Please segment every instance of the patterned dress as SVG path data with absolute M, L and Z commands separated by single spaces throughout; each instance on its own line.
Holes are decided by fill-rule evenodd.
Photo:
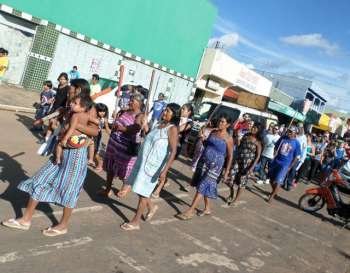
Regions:
M 226 153 L 227 147 L 226 140 L 216 136 L 212 133 L 208 138 L 205 143 L 205 148 L 201 157 L 198 162 L 197 167 L 192 180 L 192 185 L 197 187 L 197 191 L 201 194 L 206 197 L 213 198 L 213 199 L 217 198 L 217 184 L 219 180 L 225 160 Z
M 79 149 L 63 149 L 62 163 L 60 165 L 54 164 L 51 159 L 32 177 L 22 182 L 18 186 L 19 189 L 28 193 L 35 200 L 42 202 L 54 203 L 68 208 L 72 208 L 76 207 L 77 201 L 83 185 L 87 172 L 87 148 L 84 147 Z
M 253 141 L 250 136 L 250 134 L 248 134 L 243 137 L 239 146 L 237 150 L 237 156 L 232 172 L 232 179 L 235 184 L 242 188 L 245 188 L 248 182 L 248 171 L 252 166 L 256 158 L 257 148 L 257 140 Z M 230 185 L 233 186 L 233 184 Z
M 104 159 L 104 167 L 105 171 L 122 180 L 126 180 L 129 176 L 132 170 L 137 158 L 137 156 L 130 154 L 129 150 L 132 145 L 136 145 L 137 142 L 139 142 L 140 132 L 137 132 L 133 134 L 129 134 L 119 131 L 117 131 L 112 133 L 109 139 L 106 152 Z M 129 111 L 122 114 L 117 120 L 116 118 L 115 124 L 120 125 L 127 127 L 135 124 L 136 114 Z
M 141 147 L 138 158 L 130 176 L 129 177 L 127 183 L 132 186 L 132 189 L 135 193 L 145 197 L 150 197 L 156 186 L 159 176 L 167 161 L 170 152 L 169 147 L 169 139 L 168 135 L 169 129 L 172 125 L 163 128 L 155 127 L 146 137 Z

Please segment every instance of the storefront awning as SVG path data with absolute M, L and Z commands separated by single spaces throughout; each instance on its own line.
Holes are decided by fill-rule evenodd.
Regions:
M 324 114 L 322 114 L 319 120 L 318 125 L 312 126 L 315 128 L 325 131 L 331 131 L 331 128 L 329 127 L 330 121 L 330 117 L 328 115 Z
M 270 101 L 268 105 L 268 109 L 281 113 L 295 119 L 296 120 L 303 121 L 305 120 L 305 116 L 301 113 L 288 106 L 278 102 L 271 100 Z

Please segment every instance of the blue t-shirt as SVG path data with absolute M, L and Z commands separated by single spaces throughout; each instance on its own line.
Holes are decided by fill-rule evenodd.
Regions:
M 42 91 L 40 95 L 41 105 L 41 106 L 45 106 L 48 105 L 48 101 L 53 98 L 55 97 L 55 92 L 53 90 L 50 90 L 46 91 Z
M 335 154 L 336 159 L 343 159 L 345 154 L 345 149 L 343 148 L 336 148 L 336 156 Z
M 77 71 L 73 70 L 72 69 L 69 73 L 70 80 L 77 79 L 81 78 L 80 77 L 80 73 Z
M 274 146 L 278 149 L 278 153 L 275 159 L 276 162 L 280 165 L 284 167 L 289 167 L 295 157 L 300 157 L 301 155 L 301 146 L 298 140 L 296 139 L 291 139 L 287 137 L 282 137 Z
M 161 116 L 162 113 L 166 107 L 167 104 L 166 103 L 164 100 L 157 100 L 159 101 L 154 101 L 152 111 L 153 109 L 152 119 L 157 120 L 159 120 Z

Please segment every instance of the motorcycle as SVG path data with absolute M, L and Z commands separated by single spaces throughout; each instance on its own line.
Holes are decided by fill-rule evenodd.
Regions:
M 342 168 L 339 170 L 333 169 L 330 175 L 325 179 L 321 182 L 320 187 L 307 189 L 305 193 L 299 200 L 299 208 L 307 212 L 315 212 L 321 210 L 327 203 L 327 208 L 328 214 L 335 217 L 339 219 L 344 223 L 344 227 L 350 223 L 350 204 L 345 203 L 342 199 L 339 192 L 339 187 L 349 190 L 350 186 L 347 175 L 344 175 L 344 169 Z

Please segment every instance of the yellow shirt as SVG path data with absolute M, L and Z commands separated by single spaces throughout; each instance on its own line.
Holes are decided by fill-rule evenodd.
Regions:
M 9 61 L 7 56 L 2 56 L 4 57 L 0 57 L 0 77 L 4 76 L 5 73 L 8 68 Z

